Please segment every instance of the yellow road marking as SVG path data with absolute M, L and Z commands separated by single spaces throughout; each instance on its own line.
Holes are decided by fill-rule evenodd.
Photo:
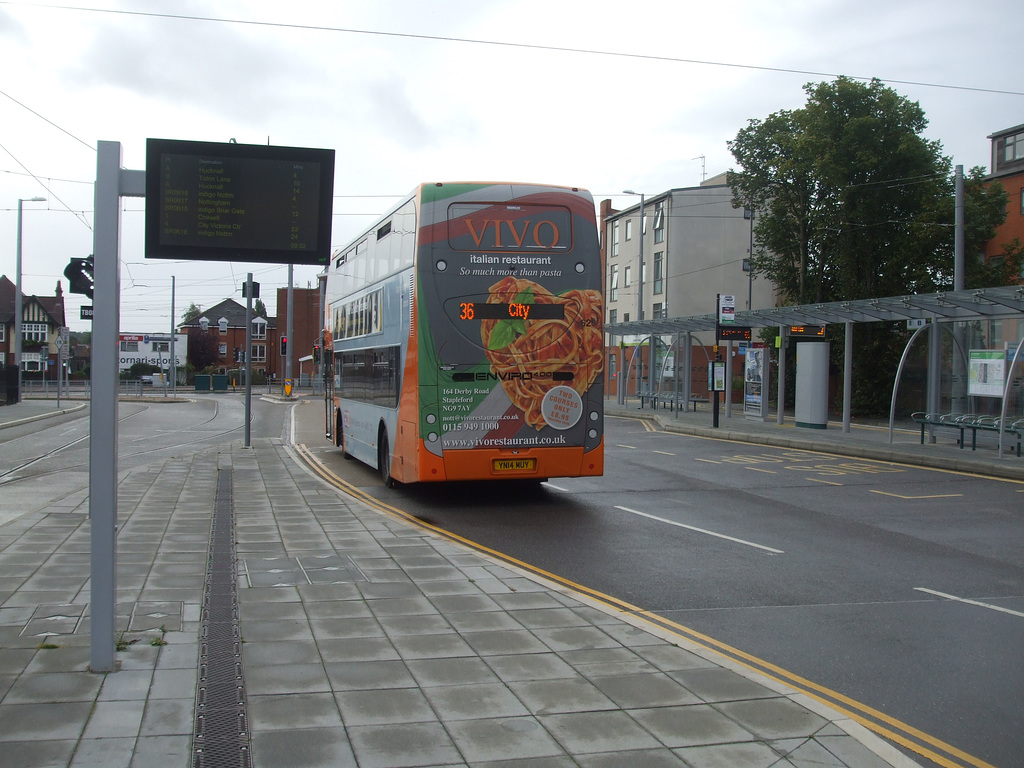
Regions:
M 702 647 L 771 679 L 794 688 L 838 712 L 851 718 L 865 727 L 946 768 L 963 768 L 964 764 L 980 768 L 996 767 L 869 706 L 720 641 L 622 600 L 562 577 L 423 521 L 404 511 L 378 500 L 334 474 L 302 444 L 291 445 L 310 469 L 331 485 L 364 502 L 370 508 L 392 516 L 510 564 L 596 600 L 647 623 L 675 633 Z M 952 762 L 946 755 L 961 759 L 961 763 Z
M 884 495 L 906 500 L 921 500 L 926 499 L 949 498 L 962 497 L 964 494 L 950 494 L 928 495 L 905 495 L 887 492 L 872 489 L 868 491 L 880 495 Z
M 658 450 L 654 450 L 651 452 L 655 453 L 668 456 L 676 456 L 676 454 L 674 453 L 667 452 Z
M 719 464 L 723 462 L 703 458 L 695 457 L 694 460 L 697 461 L 708 463 Z
M 807 480 L 820 483 L 829 485 L 834 486 L 842 487 L 844 485 L 841 483 L 834 482 L 818 479 L 819 478 L 808 477 Z
M 747 466 L 745 468 L 751 471 L 755 471 L 764 473 L 773 474 L 777 474 L 777 472 L 770 470 L 754 467 Z

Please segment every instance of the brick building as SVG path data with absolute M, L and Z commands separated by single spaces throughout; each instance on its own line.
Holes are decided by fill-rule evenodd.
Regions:
M 245 350 L 245 305 L 230 298 L 202 311 L 196 318 L 177 326 L 181 333 L 203 333 L 213 335 L 218 346 L 217 372 L 226 373 L 239 367 L 239 363 L 235 361 L 235 351 Z M 293 331 L 287 347 L 292 360 L 292 377 L 295 382 L 306 381 L 312 372 L 311 358 L 314 342 L 319 338 L 321 325 L 319 289 L 293 288 Z M 272 380 L 281 381 L 285 373 L 284 359 L 281 355 L 281 338 L 286 336 L 287 300 L 288 288 L 278 288 L 277 293 L 278 317 L 252 316 L 251 359 L 253 373 L 263 375 Z
M 1002 254 L 1004 244 L 1012 243 L 1017 238 L 1024 244 L 1024 125 L 1020 125 L 991 134 L 988 138 L 991 140 L 991 171 L 986 180 L 999 182 L 1008 194 L 1007 217 L 1005 221 L 997 230 L 996 234 L 986 247 L 986 258 L 996 257 Z
M 62 328 L 66 326 L 65 308 L 61 283 L 57 281 L 53 297 L 22 295 L 22 374 L 25 379 L 57 379 L 59 368 L 59 349 L 57 343 Z M 5 276 L 0 276 L 0 360 L 13 368 L 15 361 L 15 345 L 14 338 L 16 297 L 17 285 Z

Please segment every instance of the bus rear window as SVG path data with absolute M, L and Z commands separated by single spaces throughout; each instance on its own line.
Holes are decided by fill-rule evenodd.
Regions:
M 569 209 L 561 206 L 501 203 L 453 203 L 448 210 L 448 246 L 457 251 L 542 252 L 566 252 L 572 249 L 572 221 Z

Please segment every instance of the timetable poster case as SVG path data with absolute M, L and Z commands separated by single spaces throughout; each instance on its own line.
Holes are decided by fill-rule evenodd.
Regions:
M 1006 352 L 1002 350 L 981 350 L 971 349 L 969 353 L 969 374 L 968 395 L 973 396 L 1002 397 L 1004 393 L 1006 364 Z
M 744 370 L 744 414 L 748 419 L 757 420 L 766 420 L 767 416 L 769 377 L 770 368 L 768 364 L 767 349 L 760 346 L 747 348 Z

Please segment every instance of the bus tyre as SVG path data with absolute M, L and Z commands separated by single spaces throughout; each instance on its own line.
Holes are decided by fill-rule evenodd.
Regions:
M 335 430 L 335 442 L 336 446 L 342 449 L 342 455 L 344 459 L 349 460 L 352 458 L 351 454 L 347 451 L 345 443 L 345 436 L 340 413 L 336 413 Z
M 388 488 L 394 488 L 397 484 L 390 472 L 390 455 L 389 442 L 386 429 L 381 429 L 379 443 L 379 453 L 378 462 L 380 472 L 384 486 Z

